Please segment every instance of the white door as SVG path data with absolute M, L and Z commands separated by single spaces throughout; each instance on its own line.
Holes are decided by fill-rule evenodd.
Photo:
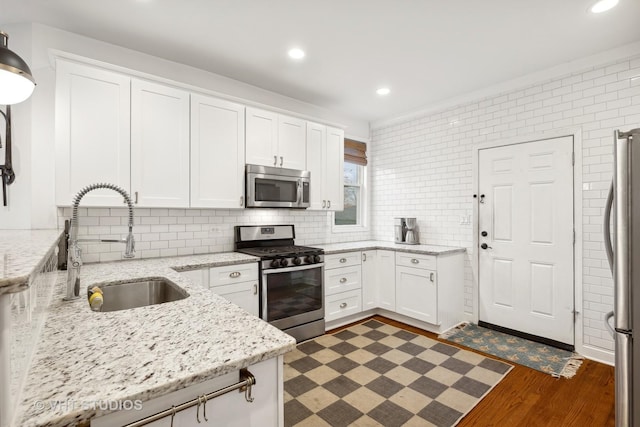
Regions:
M 190 178 L 189 165 L 189 92 L 155 83 L 134 79 L 132 83 L 131 104 L 131 158 L 132 162 L 131 179 L 131 189 L 135 201 L 140 207 L 189 207 L 189 182 Z
M 278 118 L 278 165 L 285 168 L 301 170 L 306 170 L 306 121 L 286 116 L 280 115 Z
M 574 341 L 573 216 L 573 139 L 571 136 L 479 150 L 479 258 L 479 319 L 488 323 L 573 345 Z
M 246 110 L 246 163 L 274 167 L 279 166 L 279 161 L 277 152 L 278 130 L 278 115 L 272 112 L 248 107 Z
M 193 94 L 191 100 L 191 207 L 222 208 L 244 208 L 244 157 L 245 153 L 244 138 L 244 106 L 226 101 L 201 95 Z
M 68 207 L 79 190 L 90 184 L 105 182 L 115 184 L 129 192 L 130 186 L 130 77 L 113 72 L 58 60 L 56 72 L 56 205 Z M 112 190 L 100 189 L 88 193 L 82 200 L 82 206 L 123 206 L 123 197 Z

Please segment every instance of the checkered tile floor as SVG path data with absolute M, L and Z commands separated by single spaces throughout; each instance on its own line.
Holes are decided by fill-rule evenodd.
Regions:
M 296 349 L 285 356 L 285 426 L 386 426 L 454 426 L 512 369 L 511 365 L 442 343 L 375 320 L 369 320 L 331 335 L 325 335 L 298 345 Z

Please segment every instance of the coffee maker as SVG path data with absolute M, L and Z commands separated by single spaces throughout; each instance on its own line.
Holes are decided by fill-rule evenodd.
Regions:
M 418 239 L 417 221 L 415 217 L 399 217 L 394 219 L 394 239 L 395 243 L 412 244 L 419 244 Z

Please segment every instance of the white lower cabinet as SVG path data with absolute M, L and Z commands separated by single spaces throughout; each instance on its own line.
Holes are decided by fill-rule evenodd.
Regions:
M 396 312 L 423 321 L 434 324 L 438 324 L 437 307 L 437 285 L 434 271 L 416 268 L 401 266 L 396 266 Z
M 325 284 L 325 321 L 330 322 L 362 311 L 361 273 L 360 252 L 352 252 L 350 253 L 326 255 L 324 260 L 325 266 L 324 278 Z
M 182 275 L 188 278 L 193 282 L 207 288 L 242 308 L 251 314 L 259 317 L 259 275 L 257 263 L 247 263 L 245 264 L 238 264 L 195 270 L 181 272 Z
M 206 401 L 206 406 L 194 406 L 176 413 L 172 425 L 183 427 L 204 427 L 211 426 L 240 427 L 274 427 L 283 426 L 283 357 L 279 356 L 247 367 L 247 369 L 256 379 L 256 383 L 252 387 L 253 402 L 248 402 L 245 398 L 245 393 L 236 390 Z M 239 382 L 240 372 L 236 371 L 171 393 L 142 403 L 140 410 L 125 410 L 112 413 L 92 420 L 91 427 L 109 427 L 125 425 L 191 400 Z M 171 425 L 171 415 L 146 425 L 154 427 L 165 427 Z M 205 408 L 208 421 L 204 417 Z
M 413 323 L 417 326 L 439 333 L 461 322 L 464 317 L 463 309 L 464 299 L 463 289 L 464 273 L 463 252 L 434 255 L 430 255 L 382 249 L 325 255 L 325 320 L 329 329 L 351 321 L 359 320 L 357 314 L 366 311 L 360 317 L 375 313 L 379 309 L 385 309 L 382 314 L 407 323 Z

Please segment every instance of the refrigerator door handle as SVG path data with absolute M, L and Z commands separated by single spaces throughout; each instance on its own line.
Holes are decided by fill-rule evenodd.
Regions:
M 611 231 L 610 222 L 613 205 L 614 191 L 614 183 L 612 180 L 609 190 L 606 202 L 604 213 L 604 241 L 607 258 L 609 265 L 610 269 L 613 274 L 613 249 L 611 239 Z
M 611 326 L 610 319 L 614 317 L 614 311 L 609 311 L 611 312 L 606 313 L 604 317 L 604 320 L 605 326 L 612 338 L 615 338 L 616 330 Z
M 614 269 L 613 273 L 614 283 L 614 309 L 615 313 L 614 326 L 617 331 L 631 331 L 631 311 L 630 307 L 631 301 L 631 267 L 632 263 L 631 257 L 631 220 L 630 209 L 631 205 L 630 182 L 631 173 L 630 160 L 631 138 L 621 138 L 617 130 L 614 132 L 615 144 L 614 155 L 615 159 L 614 186 L 614 199 L 615 207 L 614 211 L 615 243 L 614 249 L 615 255 L 613 261 Z

